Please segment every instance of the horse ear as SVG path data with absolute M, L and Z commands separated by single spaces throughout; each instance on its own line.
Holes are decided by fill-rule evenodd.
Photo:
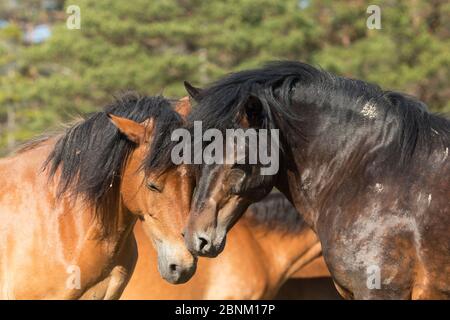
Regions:
M 177 101 L 175 108 L 175 111 L 179 114 L 185 119 L 188 115 L 191 112 L 192 108 L 189 97 L 187 96 Z
M 119 131 L 123 134 L 131 141 L 135 143 L 140 144 L 148 141 L 148 139 L 152 130 L 153 124 L 153 119 L 148 119 L 142 123 L 138 123 L 132 120 L 125 118 L 113 115 L 114 114 L 108 114 L 110 121 L 116 126 Z
M 189 82 L 185 81 L 184 80 L 184 85 L 186 90 L 191 98 L 195 100 L 196 101 L 198 101 L 202 92 L 202 89 L 192 86 Z
M 243 112 L 242 113 L 239 122 L 242 127 L 247 128 L 251 127 L 254 128 L 259 128 L 263 126 L 264 118 L 264 109 L 261 101 L 258 97 L 251 95 L 244 104 Z

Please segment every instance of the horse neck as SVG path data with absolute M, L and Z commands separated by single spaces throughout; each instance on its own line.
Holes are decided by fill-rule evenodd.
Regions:
M 392 151 L 398 151 L 398 129 L 396 125 L 385 120 L 389 111 L 374 102 L 360 103 L 357 98 L 347 97 L 334 103 L 312 102 L 298 101 L 297 109 L 302 110 L 302 138 L 296 137 L 297 141 L 289 146 L 291 157 L 283 159 L 288 170 L 280 174 L 282 177 L 276 186 L 293 202 L 308 224 L 315 230 L 319 214 L 327 206 L 337 205 L 338 203 L 331 204 L 331 195 L 335 195 L 348 186 L 348 182 L 357 181 L 362 185 L 368 183 L 366 173 L 367 169 L 375 163 L 386 165 L 383 169 L 395 172 L 394 167 L 399 162 L 398 153 Z
M 359 90 L 352 90 L 353 82 L 346 80 L 341 85 L 322 96 L 316 94 L 317 90 L 312 91 L 317 97 L 310 94 L 311 90 L 298 93 L 292 110 L 299 110 L 301 134 L 288 141 L 287 145 L 291 155 L 286 166 L 295 170 L 284 172 L 285 181 L 281 183 L 280 190 L 291 198 L 309 225 L 315 228 L 320 215 L 346 204 L 359 193 L 376 189 L 376 185 L 381 186 L 396 186 L 403 179 L 409 179 L 404 182 L 410 184 L 418 181 L 424 168 L 438 168 L 428 174 L 437 178 L 441 175 L 450 144 L 450 121 L 428 113 L 425 106 L 412 98 L 399 94 L 381 91 L 367 85 L 361 98 L 354 94 Z
M 134 224 L 135 220 L 128 210 L 123 204 L 119 196 L 118 202 L 112 203 L 108 203 L 108 210 L 114 210 L 117 214 L 117 221 L 116 228 L 105 238 L 103 230 L 97 223 L 92 223 L 95 219 L 95 211 L 92 205 L 85 202 L 82 196 L 79 196 L 74 199 L 63 195 L 60 197 L 57 196 L 57 187 L 59 182 L 60 176 L 58 171 L 52 179 L 48 180 L 48 167 L 45 166 L 46 161 L 57 143 L 59 136 L 54 136 L 38 144 L 31 146 L 30 148 L 26 147 L 18 152 L 13 158 L 19 162 L 23 162 L 26 166 L 35 167 L 33 171 L 36 173 L 35 180 L 35 184 L 42 184 L 43 190 L 48 190 L 48 195 L 47 199 L 50 199 L 51 205 L 55 214 L 59 214 L 61 220 L 66 220 L 65 225 L 74 225 L 79 232 L 80 239 L 89 234 L 91 238 L 106 239 L 118 239 L 129 233 Z M 33 161 L 28 160 L 33 158 Z

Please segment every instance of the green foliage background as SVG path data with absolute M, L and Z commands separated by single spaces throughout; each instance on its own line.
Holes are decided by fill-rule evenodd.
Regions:
M 173 97 L 186 95 L 181 81 L 188 80 L 199 87 L 229 72 L 260 65 L 269 60 L 290 59 L 308 62 L 335 73 L 377 83 L 383 87 L 402 91 L 415 95 L 427 103 L 433 111 L 450 112 L 450 2 L 438 0 L 381 1 L 281 0 L 190 0 L 67 0 L 64 5 L 78 5 L 81 9 L 81 30 L 69 30 L 64 22 L 68 14 L 61 10 L 60 18 L 52 27 L 53 34 L 50 40 L 40 45 L 26 46 L 22 44 L 22 31 L 14 21 L 6 28 L 0 30 L 0 153 L 5 153 L 7 144 L 16 144 L 41 132 L 52 128 L 76 114 L 93 111 L 110 101 L 113 95 L 132 88 L 145 94 L 162 94 Z M 371 3 L 381 7 L 382 30 L 369 30 L 366 26 L 367 8 Z M 39 19 L 39 1 L 19 1 L 28 20 Z M 7 126 L 7 110 L 15 112 L 14 128 Z

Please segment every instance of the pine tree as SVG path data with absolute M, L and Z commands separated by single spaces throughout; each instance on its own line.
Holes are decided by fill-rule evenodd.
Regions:
M 311 63 L 338 74 L 377 83 L 384 88 L 408 92 L 423 100 L 435 111 L 450 111 L 450 4 L 443 0 L 379 1 L 382 29 L 369 30 L 365 23 L 369 15 L 366 11 L 372 1 L 291 0 L 287 1 L 271 0 L 151 0 L 118 1 L 114 0 L 77 0 L 75 4 L 81 8 L 81 30 L 71 30 L 66 27 L 67 14 L 61 10 L 59 21 L 53 25 L 51 39 L 41 45 L 25 46 L 21 43 L 21 31 L 16 25 L 0 30 L 0 152 L 4 151 L 9 139 L 21 141 L 67 120 L 74 115 L 98 110 L 115 96 L 128 89 L 151 95 L 163 94 L 169 97 L 180 97 L 184 95 L 183 80 L 188 80 L 198 86 L 202 86 L 230 72 L 261 65 L 267 61 L 281 59 L 299 60 Z M 13 133 L 6 124 L 11 107 L 15 116 Z M 14 71 L 4 72 L 10 65 L 14 65 Z M 15 43 L 15 50 L 11 50 L 7 43 Z

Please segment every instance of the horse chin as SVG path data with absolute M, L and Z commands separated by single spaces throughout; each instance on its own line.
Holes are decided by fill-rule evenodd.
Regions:
M 195 273 L 196 271 L 196 265 L 195 263 L 192 267 L 188 268 L 183 271 L 179 273 L 174 275 L 173 273 L 169 272 L 162 272 L 160 268 L 160 273 L 163 279 L 172 284 L 181 284 L 185 283 L 190 280 Z
M 172 284 L 181 284 L 187 282 L 195 274 L 197 265 L 197 258 L 193 256 L 190 252 L 185 249 L 177 254 L 177 250 L 164 248 L 164 249 L 158 251 L 158 270 L 162 278 L 168 282 Z

